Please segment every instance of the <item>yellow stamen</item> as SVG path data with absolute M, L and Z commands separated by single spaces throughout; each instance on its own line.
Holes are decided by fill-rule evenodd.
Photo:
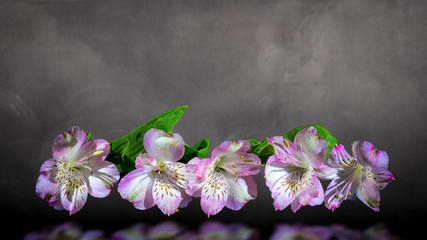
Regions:
M 286 147 L 289 147 L 290 146 L 286 138 L 285 140 L 284 138 L 283 142 Z
M 96 155 L 94 156 L 99 155 L 105 152 L 103 150 L 99 150 L 93 153 L 93 155 Z

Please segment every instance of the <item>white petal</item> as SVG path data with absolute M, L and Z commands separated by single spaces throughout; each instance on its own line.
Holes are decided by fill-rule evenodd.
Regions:
M 85 179 L 83 177 L 78 171 L 73 171 L 75 172 L 70 173 L 70 177 L 62 183 L 61 188 L 61 199 L 63 207 L 71 213 L 69 214 L 73 214 L 79 211 L 84 205 L 87 199 L 88 191 Z
M 224 174 L 226 180 L 229 188 L 228 200 L 226 206 L 231 209 L 236 211 L 241 209 L 247 202 L 255 198 L 257 193 L 256 188 L 256 184 L 255 180 L 253 176 L 249 176 L 238 178 L 236 178 L 228 174 Z
M 124 177 L 122 179 L 118 185 L 118 191 L 123 199 L 129 200 L 133 204 L 135 208 L 142 210 L 148 209 L 154 206 L 155 204 L 152 193 L 152 188 L 154 181 L 154 175 L 150 172 L 141 172 L 137 170 L 133 170 Z
M 179 187 L 184 188 L 188 187 L 187 186 L 187 181 L 185 176 L 186 172 L 185 164 L 178 162 L 172 162 L 166 164 L 164 170 L 162 174 L 168 177 L 170 181 L 176 183 Z
M 217 214 L 226 204 L 228 200 L 229 188 L 226 182 L 222 172 L 218 171 L 214 171 L 210 178 L 206 182 L 202 189 L 201 196 L 201 205 L 202 209 L 208 216 Z
M 118 181 L 120 177 L 120 174 L 117 168 L 113 163 L 107 161 L 103 161 L 99 163 L 101 164 L 95 166 L 89 165 L 90 169 L 85 169 L 81 172 L 85 173 L 83 174 L 87 180 L 89 193 L 93 196 L 98 198 L 102 198 L 108 196 L 111 191 L 113 187 Z
M 157 175 L 154 182 L 153 190 L 153 194 L 154 200 L 158 207 L 164 214 L 169 215 L 174 214 L 179 207 L 182 200 L 181 192 L 179 188 L 176 184 L 172 182 L 166 177 L 161 175 Z

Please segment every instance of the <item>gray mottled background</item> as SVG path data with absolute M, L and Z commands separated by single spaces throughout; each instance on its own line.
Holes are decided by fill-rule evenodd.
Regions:
M 0 2 L 0 149 L 1 157 L 0 180 L 2 219 L 6 219 L 6 227 L 23 226 L 19 231 L 26 232 L 48 224 L 73 220 L 89 228 L 106 228 L 112 230 L 127 226 L 134 222 L 157 222 L 170 219 L 194 227 L 206 219 L 197 199 L 171 217 L 164 216 L 156 207 L 146 211 L 137 211 L 114 190 L 106 199 L 89 198 L 83 210 L 72 216 L 65 211 L 56 211 L 35 194 L 35 185 L 41 164 L 51 156 L 51 145 L 55 137 L 75 124 L 93 133 L 95 138 L 103 138 L 110 141 L 126 134 L 158 114 L 181 105 L 189 105 L 188 110 L 175 128 L 190 145 L 203 138 L 210 138 L 214 147 L 224 140 L 257 139 L 283 134 L 295 127 L 310 124 L 319 124 L 329 129 L 347 149 L 353 140 L 367 140 L 390 155 L 390 169 L 397 179 L 381 192 L 381 213 L 376 213 L 358 201 L 347 201 L 333 213 L 322 206 L 301 208 L 295 215 L 290 209 L 275 212 L 270 195 L 261 173 L 257 178 L 259 196 L 237 212 L 226 209 L 210 219 L 226 222 L 242 222 L 257 228 L 268 229 L 277 222 L 316 224 L 344 223 L 352 227 L 364 228 L 376 222 L 386 222 L 396 234 L 408 235 L 418 231 L 426 212 L 426 160 L 427 136 L 426 131 L 427 101 L 427 1 L 320 1 L 124 1 L 119 2 L 89 1 L 60 1 Z

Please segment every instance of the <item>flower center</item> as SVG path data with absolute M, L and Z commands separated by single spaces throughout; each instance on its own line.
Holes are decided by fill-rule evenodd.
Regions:
M 282 179 L 281 186 L 286 189 L 285 190 L 288 194 L 289 197 L 294 197 L 301 192 L 307 189 L 307 187 L 311 184 L 315 170 L 310 168 L 309 169 L 303 170 L 297 170 L 288 174 L 283 180 Z
M 372 181 L 376 180 L 374 178 L 373 172 L 372 174 L 372 169 L 369 167 L 364 167 L 363 166 L 362 171 L 364 174 L 364 175 L 368 180 Z
M 91 175 L 92 173 L 92 168 L 87 165 L 89 164 L 88 161 L 90 156 L 86 157 L 85 157 L 77 161 L 69 160 L 68 161 L 66 165 L 67 165 L 67 169 L 72 172 L 78 170 L 80 170 L 84 168 L 89 170 Z
M 150 171 L 154 174 L 158 174 L 161 175 L 162 173 L 163 171 L 164 173 L 165 168 L 165 164 L 161 162 L 157 162 L 159 163 Z
M 222 169 L 218 166 L 219 161 L 220 163 L 220 158 L 217 158 L 213 160 L 209 165 L 206 172 L 206 179 L 210 178 L 215 171 L 217 171 L 218 172 L 224 170 Z

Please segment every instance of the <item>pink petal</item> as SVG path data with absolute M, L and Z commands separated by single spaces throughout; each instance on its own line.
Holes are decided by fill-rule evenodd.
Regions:
M 202 179 L 204 182 L 208 176 L 214 171 L 219 160 L 215 160 L 211 158 L 206 158 L 204 159 L 196 157 L 187 163 L 187 170 L 192 172 L 194 176 L 198 179 Z
M 103 161 L 97 165 L 92 165 L 90 161 L 88 167 L 91 169 L 84 168 L 80 171 L 84 174 L 83 175 L 87 181 L 89 194 L 90 194 L 94 197 L 101 198 L 108 196 L 111 191 L 113 187 L 118 181 L 120 178 L 120 174 L 116 166 L 112 163 L 108 161 Z M 93 164 L 96 164 L 95 161 Z
M 394 178 L 391 172 L 386 169 L 378 167 L 372 169 L 373 177 L 376 187 L 380 190 L 384 189 L 390 181 L 394 180 Z
M 330 166 L 341 170 L 345 168 L 354 166 L 358 164 L 355 158 L 350 155 L 342 144 L 339 144 L 334 147 L 333 148 L 329 156 L 328 163 Z
M 250 143 L 248 141 L 240 140 L 236 142 L 225 141 L 218 146 L 218 147 L 214 149 L 212 155 L 212 159 L 219 160 L 218 166 L 227 171 L 232 175 L 241 176 L 255 175 L 259 172 L 261 168 L 261 164 L 260 160 L 256 155 L 247 153 L 250 147 Z
M 220 212 L 227 202 L 229 193 L 229 188 L 222 173 L 223 172 L 214 171 L 210 179 L 209 178 L 204 186 L 203 186 L 201 194 L 201 205 L 202 209 L 208 216 L 218 214 L 216 213 Z
M 81 144 L 78 148 L 76 147 L 66 152 L 64 156 L 69 160 L 73 162 L 76 162 L 83 159 L 84 160 L 88 161 L 90 158 L 92 161 L 102 161 L 102 158 L 99 158 L 99 160 L 97 155 L 94 155 L 96 151 L 97 147 L 96 143 L 92 141 Z
M 58 135 L 55 139 L 52 148 L 52 153 L 53 157 L 62 156 L 65 152 L 70 151 L 67 149 L 71 148 L 75 148 L 74 147 L 78 148 L 83 144 L 87 142 L 87 134 L 81 128 L 77 126 L 73 126 L 73 127 L 69 129 L 66 133 Z
M 229 188 L 228 200 L 226 204 L 228 208 L 236 211 L 241 209 L 249 200 L 255 199 L 256 195 L 257 195 L 256 182 L 253 176 L 249 176 L 238 178 L 237 179 L 231 175 L 225 174 L 225 179 Z
M 321 184 L 314 171 L 309 171 L 305 174 L 310 176 L 305 176 L 307 181 L 305 189 L 299 193 L 294 201 L 291 206 L 293 212 L 295 212 L 301 207 L 307 205 L 314 206 L 322 204 L 324 200 L 324 193 L 323 188 Z M 304 186 L 303 182 L 301 185 Z
M 320 179 L 325 180 L 330 180 L 334 179 L 337 175 L 337 169 L 329 166 L 325 164 L 321 164 L 317 169 L 314 169 L 317 171 L 317 175 Z
M 353 147 L 353 153 L 359 163 L 364 166 L 369 166 L 378 167 L 386 169 L 388 168 L 388 164 L 389 160 L 387 153 L 383 151 L 379 150 L 378 150 L 374 147 L 372 143 L 365 141 L 355 141 L 353 144 L 352 149 Z
M 136 169 L 142 172 L 150 171 L 154 168 L 157 168 L 157 163 L 156 159 L 152 156 L 151 156 L 146 153 L 143 154 L 141 153 L 136 157 L 135 164 Z
M 219 165 L 221 168 L 225 170 L 232 175 L 241 176 L 245 176 L 256 175 L 260 171 L 262 167 L 260 159 L 256 155 L 243 152 L 236 152 L 237 154 L 228 155 L 221 158 Z
M 92 140 L 96 145 L 95 154 L 97 155 L 93 155 L 96 157 L 97 161 L 101 161 L 105 160 L 108 155 L 110 151 L 110 146 L 108 142 L 106 140 L 102 139 L 96 139 Z
M 225 141 L 213 150 L 212 154 L 212 158 L 217 158 L 221 157 L 225 155 L 229 155 L 237 153 L 246 153 L 249 149 L 251 146 L 249 142 L 244 140 L 240 140 L 236 142 Z
M 181 193 L 182 201 L 180 203 L 179 208 L 184 208 L 188 206 L 188 203 L 192 201 L 194 199 L 188 194 L 187 194 L 185 189 L 183 188 L 179 188 L 179 189 Z
M 205 166 L 207 165 L 202 163 L 206 162 L 211 159 L 201 159 L 196 157 L 189 161 L 186 166 L 186 170 L 185 177 L 188 181 L 188 184 L 186 189 L 185 190 L 188 195 L 195 197 L 200 197 L 202 188 L 205 183 L 206 177 L 205 170 L 200 166 Z
M 79 211 L 84 205 L 87 199 L 88 193 L 87 186 L 85 180 L 82 175 L 78 172 L 72 172 L 70 177 L 62 183 L 61 188 L 61 199 L 63 207 L 71 213 L 69 214 L 73 214 Z
M 290 204 L 293 211 L 296 212 L 301 206 L 308 205 L 312 206 L 321 204 L 323 201 L 323 189 L 318 178 L 317 179 L 316 172 L 312 169 L 303 170 L 300 168 L 295 168 L 289 168 L 288 173 L 281 178 L 275 183 L 271 189 L 273 200 L 274 198 L 274 205 L 276 209 L 281 210 L 285 208 Z
M 177 161 L 181 159 L 184 154 L 185 149 L 184 145 L 184 141 L 180 135 L 176 133 L 172 134 L 167 133 L 161 130 L 155 129 L 151 129 L 147 131 L 144 137 L 144 147 L 148 154 L 163 162 L 173 161 Z
M 281 136 L 277 136 L 275 137 L 269 138 L 269 144 L 271 144 L 274 148 L 276 152 L 277 159 L 276 162 L 284 166 L 286 166 L 292 164 L 296 166 L 304 167 L 304 168 L 308 166 L 309 164 L 309 159 L 308 159 L 297 145 L 287 139 L 283 139 L 283 137 Z
M 308 158 L 310 161 L 312 166 L 315 168 L 324 163 L 325 163 L 327 154 L 327 142 L 318 136 L 316 128 L 312 127 L 309 127 L 304 129 L 297 133 L 294 139 L 294 142 L 302 151 Z
M 182 200 L 181 192 L 179 188 L 175 183 L 171 182 L 168 178 L 161 175 L 157 175 L 154 182 L 153 190 L 153 194 L 154 200 L 158 207 L 165 215 L 169 215 L 174 214 L 179 207 Z
M 67 166 L 66 166 L 68 162 L 65 158 L 61 157 L 55 157 L 53 158 L 48 160 L 43 163 L 40 169 L 40 173 L 45 176 L 48 177 L 49 181 L 53 182 L 54 183 L 60 183 L 67 178 L 68 178 L 68 173 Z
M 380 196 L 379 191 L 376 186 L 374 182 L 367 180 L 363 180 L 361 184 L 360 183 L 357 189 L 357 197 L 366 205 L 375 211 L 379 212 L 380 210 Z
M 287 139 L 285 139 L 281 136 L 276 136 L 268 139 L 269 144 L 273 146 L 277 155 L 282 157 L 283 158 L 285 156 L 292 155 L 292 151 L 295 150 L 299 149 L 298 147 L 289 140 Z M 292 143 L 292 146 L 289 145 Z
M 135 208 L 142 210 L 148 209 L 154 206 L 155 204 L 152 191 L 153 186 L 155 177 L 151 172 L 142 172 L 137 170 L 133 170 L 126 175 L 122 178 L 118 185 L 118 191 L 123 199 L 125 199 L 129 201 L 133 204 Z
M 36 192 L 39 197 L 45 200 L 47 200 L 50 206 L 57 210 L 61 210 L 64 209 L 62 205 L 61 199 L 60 188 L 60 184 L 51 182 L 48 177 L 44 175 L 40 175 L 37 181 L 36 186 Z
M 218 161 L 210 158 L 202 159 L 196 157 L 187 163 L 185 177 L 188 181 L 188 185 L 185 191 L 190 195 L 194 197 L 201 197 L 201 191 L 204 185 L 213 173 L 215 171 Z

